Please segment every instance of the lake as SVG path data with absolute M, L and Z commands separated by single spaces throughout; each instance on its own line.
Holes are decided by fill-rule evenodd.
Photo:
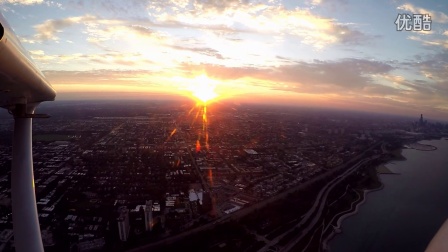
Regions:
M 440 140 L 423 141 L 419 143 L 432 145 L 438 148 L 434 151 L 422 151 L 411 149 L 404 149 L 402 153 L 406 160 L 402 161 L 393 161 L 385 165 L 391 170 L 401 175 L 379 175 L 385 189 L 367 194 L 366 201 L 360 208 L 358 213 L 344 220 L 342 224 L 342 233 L 334 237 L 329 243 L 331 251 L 349 252 L 354 251 L 379 251 L 383 252 L 388 251 L 423 251 L 443 223 L 448 217 L 448 140 Z

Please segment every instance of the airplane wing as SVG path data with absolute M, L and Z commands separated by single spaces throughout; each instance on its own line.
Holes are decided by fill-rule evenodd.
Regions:
M 32 140 L 32 118 L 43 117 L 34 114 L 34 111 L 40 102 L 47 101 L 51 101 L 55 99 L 56 93 L 44 76 L 35 65 L 27 52 L 22 46 L 13 31 L 0 12 L 0 107 L 7 108 L 14 117 L 14 126 L 12 159 L 11 172 L 11 188 L 12 210 L 14 240 L 15 250 L 19 252 L 31 251 L 34 252 L 44 252 L 41 236 L 35 195 L 33 165 Z
M 15 104 L 17 99 L 26 99 L 26 103 L 36 103 L 44 101 L 51 101 L 55 99 L 56 93 L 43 74 L 36 66 L 27 52 L 22 46 L 12 30 L 0 12 L 0 107 L 9 108 Z
M 430 243 L 426 249 L 425 252 L 431 252 L 448 251 L 448 220 L 446 220 L 432 239 Z

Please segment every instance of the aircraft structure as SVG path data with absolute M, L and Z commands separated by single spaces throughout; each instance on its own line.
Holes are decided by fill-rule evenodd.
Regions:
M 49 116 L 34 114 L 35 109 L 41 102 L 54 100 L 57 94 L 45 77 L 32 60 L 28 53 L 23 47 L 14 32 L 0 12 L 0 107 L 8 110 L 14 118 L 13 146 L 11 176 L 11 192 L 14 244 L 17 251 L 44 251 L 41 236 L 36 203 L 33 169 L 32 138 L 32 118 L 44 118 Z

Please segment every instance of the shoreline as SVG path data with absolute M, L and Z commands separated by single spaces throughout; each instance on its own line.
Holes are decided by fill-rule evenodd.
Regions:
M 412 143 L 408 145 L 404 145 L 403 148 L 409 149 L 413 149 L 421 151 L 434 151 L 438 148 L 432 145 L 427 144 L 423 144 L 416 142 L 417 143 Z
M 337 226 L 333 226 L 333 229 L 329 235 L 327 235 L 321 245 L 323 249 L 323 251 L 331 251 L 331 247 L 327 244 L 337 235 L 342 233 L 342 222 L 349 217 L 357 214 L 361 205 L 363 205 L 366 201 L 367 195 L 372 192 L 379 191 L 384 189 L 384 185 L 381 181 L 380 177 L 378 176 L 380 173 L 377 174 L 379 180 L 381 184 L 378 188 L 363 190 L 363 195 L 359 197 L 356 201 L 352 202 L 351 206 L 349 210 L 346 210 L 338 214 L 339 216 L 336 222 Z M 391 173 L 394 174 L 396 173 Z
M 398 153 L 395 153 L 395 157 L 390 160 L 379 165 L 376 167 L 378 180 L 382 184 L 377 188 L 368 190 L 364 190 L 362 200 L 352 202 L 351 209 L 338 213 L 342 215 L 336 221 L 337 225 L 333 229 L 329 235 L 327 235 L 321 245 L 324 251 L 331 251 L 331 247 L 327 244 L 337 235 L 342 233 L 342 222 L 349 217 L 357 214 L 361 205 L 365 203 L 367 194 L 384 189 L 384 184 L 381 180 L 381 175 L 400 175 L 400 173 L 393 172 L 385 166 L 392 161 L 396 160 L 403 161 L 407 159 L 401 154 L 404 149 L 412 149 L 420 151 L 433 151 L 437 150 L 437 147 L 432 145 L 418 143 L 422 140 L 418 140 L 408 145 L 404 145 L 400 148 L 392 152 L 398 151 Z M 443 139 L 448 140 L 448 138 L 440 138 L 439 140 Z M 353 204 L 356 204 L 355 208 L 353 210 Z

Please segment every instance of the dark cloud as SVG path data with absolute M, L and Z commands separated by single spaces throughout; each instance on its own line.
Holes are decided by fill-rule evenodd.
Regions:
M 421 72 L 421 74 L 427 77 L 431 81 L 425 81 L 424 85 L 432 88 L 433 92 L 445 95 L 445 98 L 448 99 L 448 50 L 445 50 L 436 54 L 421 56 L 419 61 L 415 61 L 410 64 L 414 68 Z
M 142 26 L 138 25 L 131 25 L 130 28 L 139 34 L 145 36 L 151 36 L 155 34 L 156 32 L 153 30 L 147 27 Z
M 386 73 L 392 70 L 394 68 L 388 64 L 380 62 L 357 59 L 346 59 L 338 61 L 316 61 L 312 63 L 307 63 L 303 62 L 298 64 L 278 67 L 276 72 L 270 73 L 279 80 L 283 81 L 301 83 L 308 85 L 321 85 L 326 84 L 353 88 L 371 83 L 371 79 L 367 74 L 377 74 Z
M 272 89 L 278 89 L 288 91 L 311 93 L 323 93 L 353 91 L 362 92 L 372 92 L 385 94 L 395 92 L 393 88 L 376 84 L 370 75 L 375 74 L 386 74 L 394 69 L 391 65 L 382 62 L 359 59 L 345 59 L 338 61 L 321 61 L 317 60 L 311 63 L 305 62 L 299 62 L 295 64 L 263 69 L 252 67 L 229 67 L 205 64 L 199 65 L 184 64 L 181 69 L 187 71 L 204 71 L 210 76 L 214 78 L 225 79 L 238 79 L 248 77 L 280 84 L 271 86 Z
M 414 63 L 414 66 L 420 69 L 420 70 L 427 71 L 442 79 L 448 79 L 448 73 L 447 69 L 448 63 L 448 50 L 445 50 L 440 53 L 435 54 L 426 56 L 425 59 L 422 60 L 417 63 Z
M 335 24 L 333 30 L 332 28 L 331 34 L 332 34 L 337 37 L 339 42 L 343 44 L 362 44 L 371 40 L 375 38 L 376 37 L 371 36 L 367 36 L 367 35 L 357 30 L 354 30 L 348 26 L 345 25 Z

